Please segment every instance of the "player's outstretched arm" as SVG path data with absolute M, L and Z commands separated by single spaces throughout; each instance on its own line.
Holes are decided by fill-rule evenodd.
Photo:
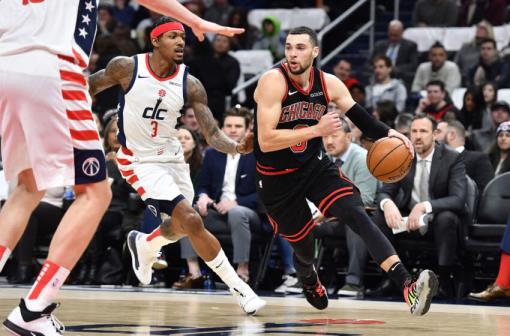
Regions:
M 239 28 L 234 28 L 221 26 L 215 23 L 204 20 L 191 12 L 176 0 L 138 0 L 138 3 L 154 11 L 174 18 L 184 23 L 192 28 L 193 32 L 201 42 L 204 38 L 204 33 L 209 32 L 230 36 L 243 33 L 245 29 Z
M 89 76 L 88 79 L 89 91 L 92 96 L 104 90 L 116 85 L 120 85 L 125 91 L 129 86 L 129 84 L 133 75 L 134 67 L 134 62 L 132 58 L 120 56 L 114 58 L 107 64 L 106 68 L 95 73 Z
M 402 134 L 389 127 L 375 118 L 367 112 L 365 108 L 356 103 L 353 99 L 345 85 L 337 77 L 330 74 L 325 74 L 325 78 L 328 94 L 331 101 L 335 103 L 342 112 L 369 138 L 375 140 L 389 136 L 400 138 L 408 148 L 413 149 L 412 145 L 409 139 Z
M 204 136 L 209 144 L 220 152 L 231 154 L 244 153 L 242 146 L 228 137 L 219 129 L 218 124 L 207 104 L 207 94 L 201 82 L 196 78 L 188 74 L 186 83 L 187 95 L 187 100 L 191 105 Z
M 258 140 L 260 148 L 263 152 L 271 152 L 287 148 L 309 139 L 325 135 L 329 135 L 341 127 L 338 115 L 326 114 L 317 125 L 313 126 L 296 129 L 276 129 L 282 112 L 282 100 L 286 93 L 286 85 L 284 77 L 276 70 L 270 70 L 260 78 L 254 94 L 255 101 L 257 102 L 257 118 Z

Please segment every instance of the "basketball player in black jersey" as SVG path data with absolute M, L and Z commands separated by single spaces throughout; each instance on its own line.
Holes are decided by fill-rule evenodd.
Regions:
M 317 275 L 313 265 L 314 251 L 313 237 L 310 233 L 314 224 L 306 199 L 312 201 L 324 215 L 339 218 L 362 237 L 372 257 L 389 276 L 403 291 L 405 299 L 413 315 L 423 315 L 428 311 L 432 298 L 437 291 L 438 281 L 434 273 L 428 269 L 422 272 L 414 282 L 390 243 L 368 216 L 364 210 L 359 191 L 354 184 L 343 175 L 322 150 L 321 137 L 332 134 L 342 126 L 337 113 L 327 113 L 327 105 L 331 101 L 369 137 L 375 140 L 389 135 L 403 140 L 408 148 L 412 149 L 412 145 L 406 137 L 372 118 L 365 109 L 355 103 L 343 83 L 336 77 L 318 70 L 312 65 L 319 52 L 316 33 L 307 27 L 299 27 L 291 30 L 287 36 L 285 48 L 286 61 L 264 74 L 259 81 L 254 96 L 257 104 L 256 113 L 254 152 L 257 160 L 257 184 L 259 195 L 267 210 L 269 218 L 274 230 L 291 243 L 294 251 L 294 263 L 306 297 L 309 303 L 317 309 L 325 309 L 328 304 L 327 294 Z

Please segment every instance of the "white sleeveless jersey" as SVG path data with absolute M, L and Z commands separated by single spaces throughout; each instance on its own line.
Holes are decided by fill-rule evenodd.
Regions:
M 186 89 L 187 67 L 183 64 L 179 64 L 173 74 L 165 78 L 161 78 L 152 72 L 148 62 L 149 54 L 139 54 L 134 56 L 135 64 L 132 80 L 126 92 L 120 94 L 119 104 L 118 139 L 122 146 L 132 152 L 134 157 L 141 161 L 154 162 L 183 161 L 183 155 L 180 143 L 177 138 L 176 125 L 185 101 Z
M 53 54 L 71 57 L 83 67 L 87 66 L 96 31 L 96 25 L 98 0 L 0 0 L 0 56 L 18 55 L 36 51 L 45 51 Z

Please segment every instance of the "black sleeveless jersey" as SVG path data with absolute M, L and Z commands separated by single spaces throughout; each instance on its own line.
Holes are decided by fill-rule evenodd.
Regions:
M 295 82 L 288 76 L 286 63 L 282 63 L 274 67 L 282 73 L 285 78 L 287 87 L 285 95 L 282 100 L 282 108 L 278 124 L 276 129 L 296 129 L 316 125 L 320 119 L 327 111 L 327 107 L 329 99 L 325 85 L 324 76 L 323 72 L 312 66 L 308 89 L 305 91 Z M 259 167 L 277 171 L 289 169 L 295 170 L 315 156 L 321 155 L 322 145 L 322 140 L 320 137 L 296 144 L 290 147 L 276 151 L 263 153 L 260 149 L 258 141 L 257 118 L 257 105 L 255 111 L 254 138 L 254 153 Z

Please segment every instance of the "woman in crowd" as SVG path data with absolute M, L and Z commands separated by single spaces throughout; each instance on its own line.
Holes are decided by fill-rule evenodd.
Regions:
M 482 118 L 483 112 L 482 101 L 481 96 L 479 91 L 476 87 L 472 87 L 467 89 L 464 95 L 463 100 L 463 104 L 461 109 L 459 113 L 459 121 L 461 121 L 464 126 L 466 130 L 471 131 L 471 130 L 480 129 L 482 126 Z
M 508 121 L 500 124 L 496 131 L 496 135 L 497 139 L 496 143 L 492 149 L 490 155 L 491 161 L 495 170 L 495 174 L 499 175 L 510 171 L 510 158 L 509 154 L 510 150 L 510 121 Z

